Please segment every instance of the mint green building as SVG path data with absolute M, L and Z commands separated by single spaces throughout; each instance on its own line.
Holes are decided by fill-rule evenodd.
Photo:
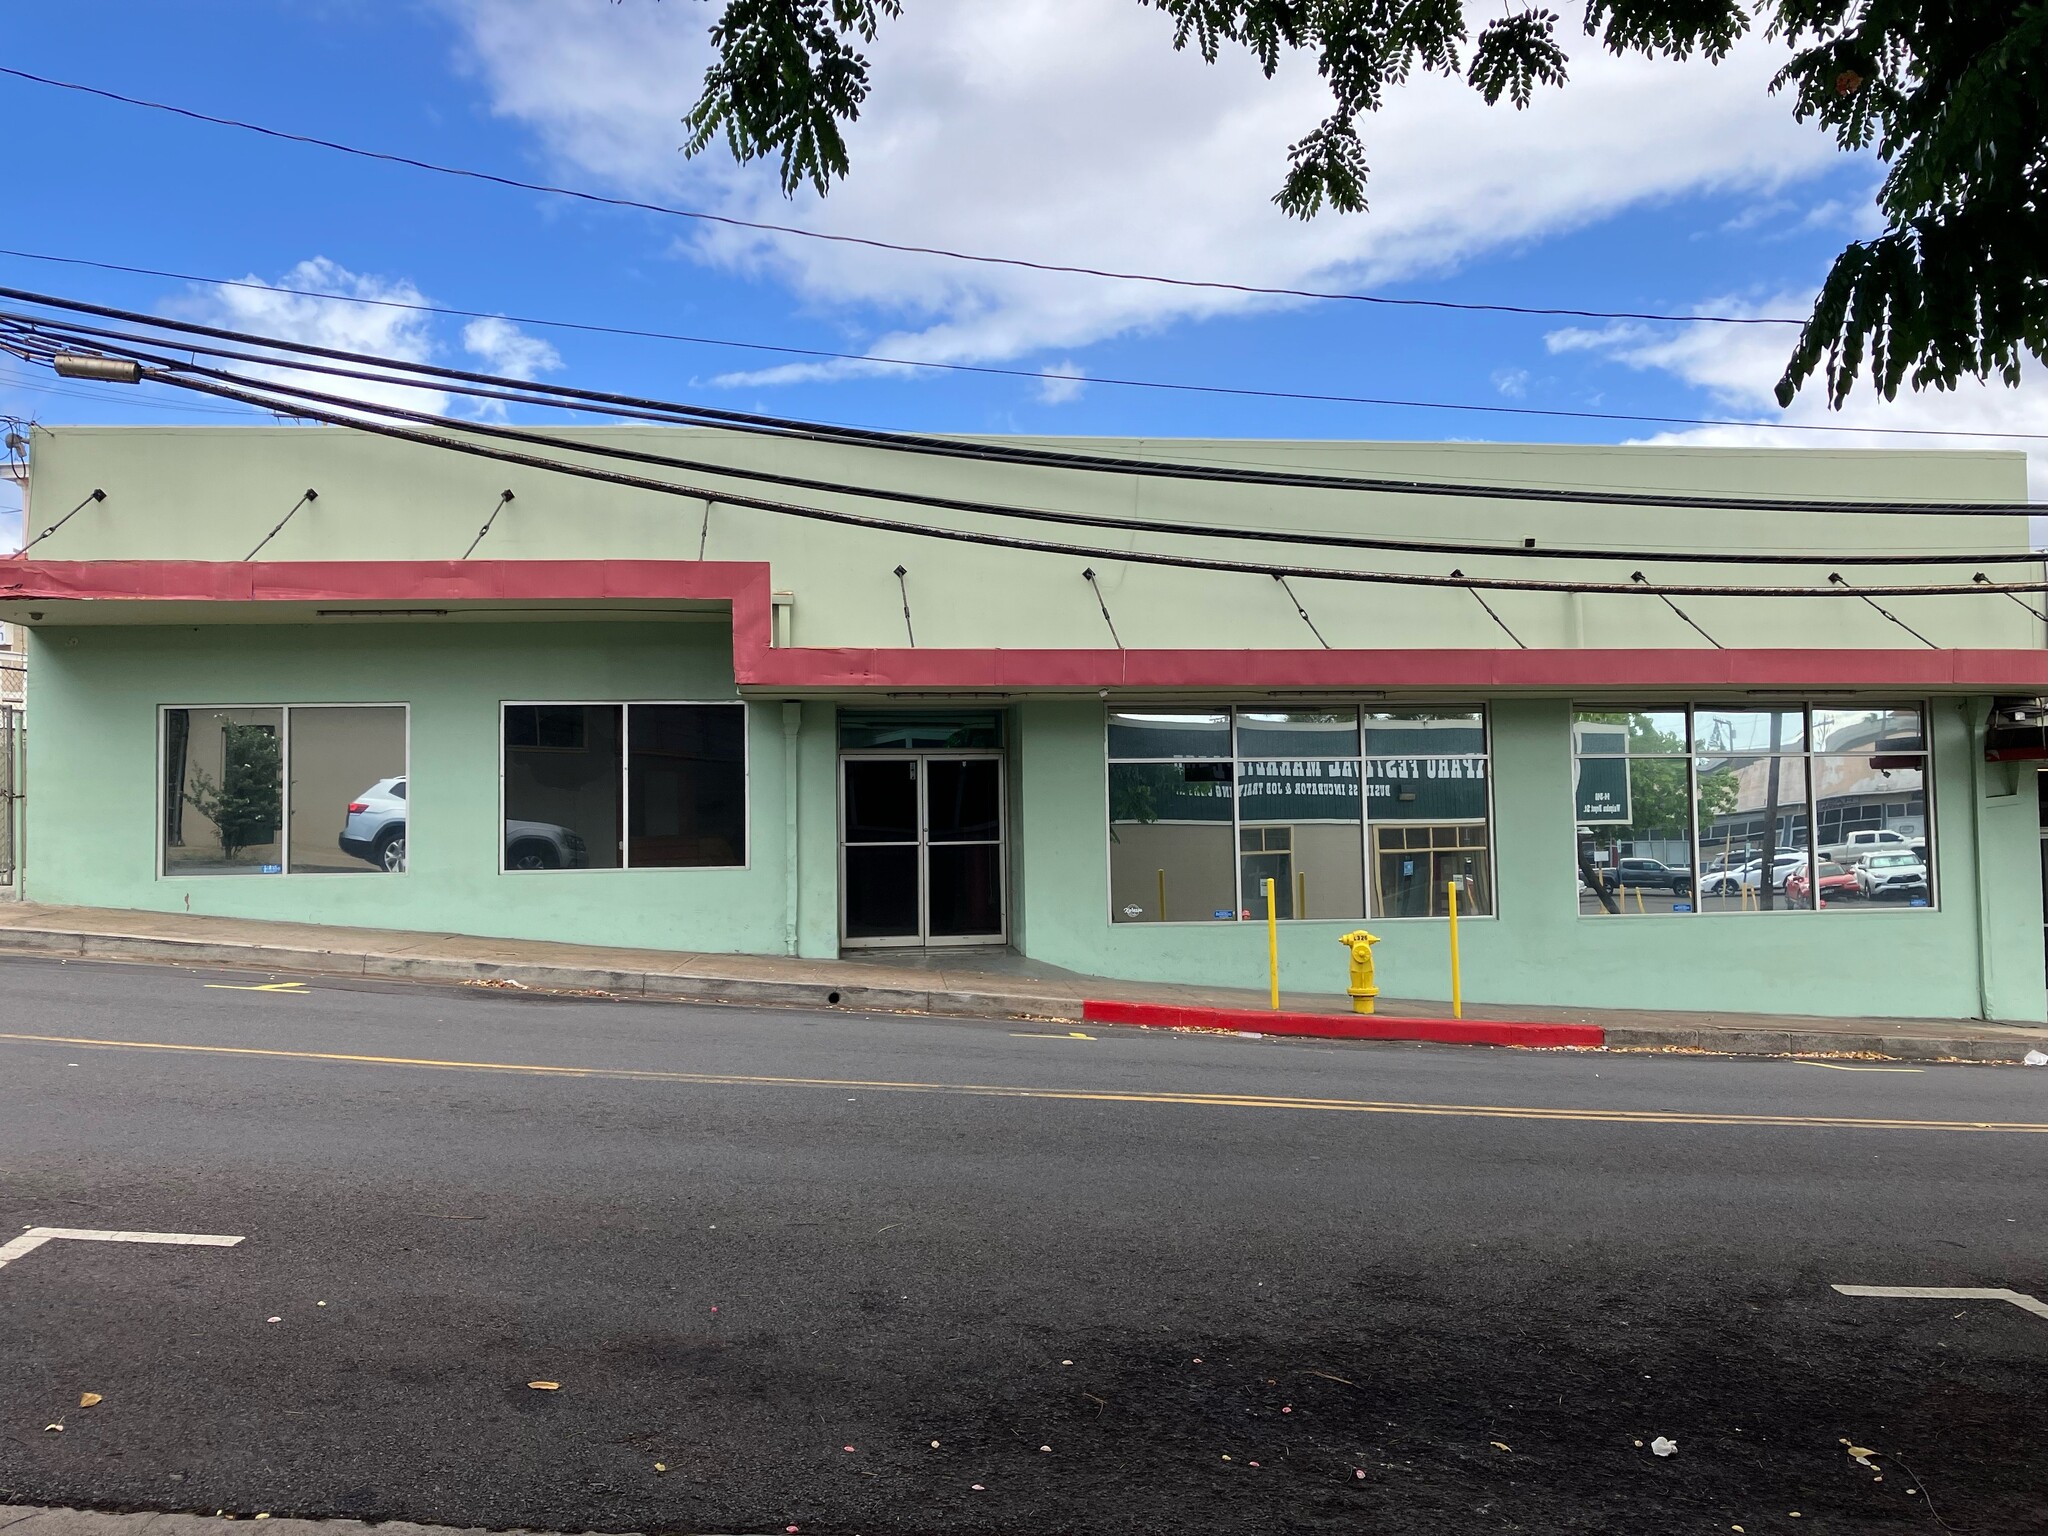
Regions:
M 1858 597 L 1852 587 L 2040 579 L 2024 518 L 1890 516 L 1223 483 L 666 428 L 576 429 L 574 463 L 617 469 L 625 449 L 676 495 L 323 428 L 38 428 L 32 444 L 27 556 L 0 565 L 0 620 L 27 626 L 30 670 L 21 888 L 34 901 L 690 950 L 830 956 L 862 947 L 994 946 L 1102 977 L 1263 985 L 1269 889 L 1289 988 L 1341 991 L 1344 932 L 1370 926 L 1389 996 L 1446 996 L 1446 915 L 1459 902 L 1466 998 L 1501 1003 L 2047 1020 L 2038 772 L 2007 731 L 2048 688 L 2048 641 L 2034 595 Z M 2020 454 L 1089 439 L 1031 444 L 1111 459 L 1659 497 L 2008 503 L 2026 497 Z M 1098 521 L 1055 527 L 934 501 L 1048 510 Z M 1460 585 L 1450 577 L 1619 585 L 1605 593 Z M 1813 556 L 1787 565 L 1713 565 L 1715 551 Z M 741 507 L 724 498 L 771 498 L 849 521 Z M 920 528 L 1068 546 L 1053 550 L 932 537 Z M 1757 587 L 1829 588 L 1838 596 L 1760 597 Z M 1248 543 L 1232 531 L 1354 541 Z M 1286 579 L 1215 563 L 1318 570 Z M 1873 552 L 1927 563 L 1853 567 Z

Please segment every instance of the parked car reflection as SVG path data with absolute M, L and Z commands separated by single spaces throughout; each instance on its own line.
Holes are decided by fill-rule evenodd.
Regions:
M 339 842 L 342 850 L 387 872 L 400 873 L 406 869 L 407 779 L 401 776 L 379 780 L 348 805 L 345 823 Z M 585 841 L 570 828 L 550 823 L 515 819 L 505 822 L 504 867 L 509 870 L 536 870 L 586 867 L 588 862 Z

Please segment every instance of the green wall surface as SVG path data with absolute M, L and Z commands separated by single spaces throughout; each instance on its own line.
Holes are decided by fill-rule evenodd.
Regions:
M 38 901 L 692 951 L 785 954 L 793 916 L 799 954 L 837 954 L 838 886 L 835 706 L 750 701 L 750 865 L 737 869 L 499 873 L 499 701 L 715 700 L 735 697 L 725 624 L 674 620 L 180 629 L 85 627 L 42 630 L 33 666 L 25 893 Z M 2033 773 L 1981 762 L 1986 699 L 1930 701 L 1938 908 L 1635 918 L 1579 915 L 1575 872 L 1568 700 L 1496 700 L 1491 707 L 1497 916 L 1462 923 L 1465 997 L 1476 1002 L 1888 1017 L 2048 1018 L 2042 971 L 2042 899 Z M 374 703 L 411 705 L 409 872 L 402 874 L 156 877 L 158 708 L 164 705 Z M 1103 704 L 1045 698 L 1014 705 L 1011 755 L 1012 931 L 1030 957 L 1101 977 L 1263 987 L 1266 938 L 1261 923 L 1112 924 L 1109 920 Z M 1387 997 L 1447 998 L 1447 926 L 1442 919 L 1371 919 Z M 1341 920 L 1282 925 L 1283 986 L 1335 996 L 1346 982 Z
M 1497 917 L 1460 923 L 1464 997 L 1470 1002 L 1844 1016 L 2048 1019 L 2043 979 L 2042 887 L 2032 773 L 1984 766 L 1969 721 L 1983 719 L 1988 700 L 1935 700 L 1931 709 L 1938 908 L 1631 917 L 1580 916 L 1575 867 L 1568 701 L 1538 698 L 1492 705 Z M 1019 707 L 1019 841 L 1034 879 L 1019 893 L 1034 958 L 1088 972 L 1145 980 L 1264 989 L 1268 978 L 1263 923 L 1109 923 L 1103 709 L 1096 701 L 1037 701 Z M 1445 1000 L 1450 995 L 1446 920 L 1374 918 L 1380 985 L 1385 996 Z M 1280 926 L 1281 981 L 1290 991 L 1342 993 L 1348 968 L 1338 937 L 1355 923 L 1309 920 Z
M 735 698 L 728 631 L 722 622 L 395 625 L 234 629 L 74 628 L 39 635 L 32 678 L 26 893 L 37 901 L 678 950 L 785 953 L 789 910 L 786 746 L 780 702 L 751 703 L 749 713 L 750 852 L 746 868 L 499 872 L 499 703 L 504 700 L 713 700 Z M 157 709 L 162 705 L 406 703 L 411 706 L 407 873 L 158 877 Z M 834 765 L 829 705 L 800 706 L 819 725 L 798 738 L 797 929 L 802 953 L 836 954 Z
M 1318 647 L 1287 593 L 1267 575 L 1168 568 L 1118 559 L 1127 550 L 1245 560 L 1245 545 L 1207 536 L 1037 525 L 839 493 L 782 491 L 700 469 L 664 471 L 683 485 L 766 494 L 862 517 L 1053 538 L 1094 553 L 1025 552 L 849 526 L 597 483 L 322 427 L 34 427 L 29 533 L 52 527 L 95 489 L 107 492 L 35 549 L 36 560 L 243 560 L 309 486 L 319 491 L 262 550 L 264 561 L 452 560 L 469 548 L 504 488 L 515 492 L 476 551 L 477 559 L 707 559 L 766 563 L 774 588 L 791 594 L 791 646 L 902 646 L 906 591 L 921 648 L 1099 647 L 1288 650 Z M 1827 576 L 1837 556 L 1863 550 L 2027 551 L 2028 525 L 2020 518 L 1807 517 L 1770 510 L 1664 508 L 1249 486 L 1012 466 L 690 428 L 563 428 L 574 441 L 739 470 L 760 469 L 900 492 L 1145 520 L 1184 530 L 1244 528 L 1474 543 L 1498 552 L 1455 556 L 1401 550 L 1265 546 L 1260 558 L 1341 570 L 1565 581 L 1616 582 L 1640 563 L 1656 583 L 1812 587 L 1835 595 L 1776 600 L 1722 595 L 1685 598 L 1684 611 L 1724 645 L 1895 649 L 1910 638 Z M 1466 483 L 1788 498 L 2025 500 L 2025 454 L 1992 452 L 1116 439 L 1010 439 L 1084 454 Z M 1293 587 L 1324 639 L 1337 648 L 1498 648 L 1504 636 L 1464 589 L 1303 577 Z M 1487 599 L 1523 643 L 1536 648 L 1709 649 L 1709 644 L 1647 587 L 1624 595 L 1497 590 Z M 1943 648 L 2041 647 L 2045 626 L 2003 597 L 1936 596 L 1886 602 Z M 1821 551 L 1812 562 L 1772 568 L 1688 563 L 1696 550 Z M 1523 556 L 1524 538 L 1546 549 L 1622 550 L 1632 564 Z M 1886 572 L 1899 583 L 1954 585 L 1956 566 L 1904 566 Z M 1117 626 L 1112 642 L 1097 592 Z

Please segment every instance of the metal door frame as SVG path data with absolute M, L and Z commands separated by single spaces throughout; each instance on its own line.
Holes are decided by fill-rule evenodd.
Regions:
M 1003 748 L 964 749 L 919 749 L 841 750 L 837 772 L 839 941 L 842 948 L 870 949 L 895 948 L 983 947 L 1008 944 L 1010 911 L 1007 764 Z M 917 934 L 913 936 L 852 939 L 847 934 L 847 852 L 846 764 L 867 761 L 907 761 L 916 765 Z M 998 933 L 932 937 L 930 918 L 928 764 L 933 761 L 991 760 L 997 767 L 998 874 L 1002 924 Z M 904 843 L 878 843 L 853 846 L 900 847 Z

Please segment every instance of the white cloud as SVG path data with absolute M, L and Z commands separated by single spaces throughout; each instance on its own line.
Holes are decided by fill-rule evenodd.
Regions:
M 1563 328 L 1545 337 L 1551 353 L 1591 353 L 1636 371 L 1663 372 L 1705 393 L 1715 411 L 1753 423 L 1660 433 L 1641 441 L 1733 446 L 1860 448 L 1981 448 L 2028 451 L 2030 494 L 2048 501 L 2048 441 L 2031 443 L 1974 434 L 2021 433 L 2048 436 L 2048 384 L 2036 370 L 2018 388 L 1970 382 L 1953 391 L 1903 392 L 1891 402 L 1861 384 L 1838 411 L 1827 409 L 1822 380 L 1811 380 L 1789 409 L 1779 410 L 1772 391 L 1783 370 L 1795 334 L 1791 328 L 1702 324 L 1662 327 L 1622 323 L 1596 329 Z M 1811 309 L 1814 293 L 1785 293 L 1755 304 L 1723 299 L 1709 306 L 1717 313 L 1803 315 Z M 1886 437 L 1848 430 L 1785 432 L 1768 430 L 1770 421 L 1822 428 L 1929 429 L 1963 434 L 1956 437 Z
M 464 348 L 484 365 L 484 371 L 529 381 L 542 373 L 561 370 L 563 362 L 557 350 L 545 340 L 527 335 L 511 322 L 498 316 L 472 320 L 464 328 L 462 336 Z
M 411 281 L 358 274 L 323 256 L 301 261 L 278 279 L 276 288 L 252 274 L 243 281 L 255 287 L 209 286 L 194 300 L 175 306 L 181 316 L 201 318 L 215 325 L 335 349 L 384 356 L 407 362 L 430 362 L 437 351 L 430 315 L 414 310 L 309 297 L 278 289 L 301 289 L 399 305 L 423 305 L 429 301 Z M 235 364 L 236 371 L 370 403 L 437 413 L 446 411 L 450 396 L 437 389 L 412 386 L 390 376 L 364 380 L 305 373 L 280 366 Z
M 1502 368 L 1494 371 L 1489 378 L 1499 394 L 1512 399 L 1526 398 L 1531 375 L 1527 369 L 1515 368 Z
M 1463 84 L 1427 77 L 1392 93 L 1386 110 L 1363 126 L 1374 174 L 1370 214 L 1296 222 L 1271 205 L 1290 143 L 1325 112 L 1327 91 L 1306 60 L 1292 58 L 1272 82 L 1240 55 L 1213 67 L 1171 50 L 1169 18 L 1123 0 L 925 0 L 887 28 L 873 52 L 875 89 L 866 115 L 849 133 L 854 176 L 825 199 L 783 200 L 767 168 L 736 169 L 721 152 L 686 161 L 676 148 L 706 60 L 706 5 L 613 6 L 608 0 L 442 0 L 465 24 L 469 58 L 498 113 L 531 127 L 556 171 L 630 193 L 752 218 L 881 239 L 1120 270 L 1155 271 L 1268 286 L 1379 285 L 1441 271 L 1482 253 L 1569 231 L 1646 202 L 1714 189 L 1768 197 L 1840 160 L 1827 137 L 1799 124 L 1764 87 L 1783 49 L 1751 38 L 1720 67 L 1616 58 L 1573 38 L 1573 83 L 1522 113 L 1487 107 Z M 870 351 L 940 361 L 1008 359 L 1184 320 L 1272 307 L 1274 299 L 978 266 L 732 230 L 683 227 L 677 246 L 692 259 L 779 277 L 814 305 L 850 307 L 877 324 Z M 749 382 L 833 376 L 803 365 L 746 376 Z
M 1038 398 L 1042 404 L 1057 405 L 1068 403 L 1080 397 L 1085 389 L 1085 370 L 1069 360 L 1042 370 L 1040 383 L 1037 388 Z

